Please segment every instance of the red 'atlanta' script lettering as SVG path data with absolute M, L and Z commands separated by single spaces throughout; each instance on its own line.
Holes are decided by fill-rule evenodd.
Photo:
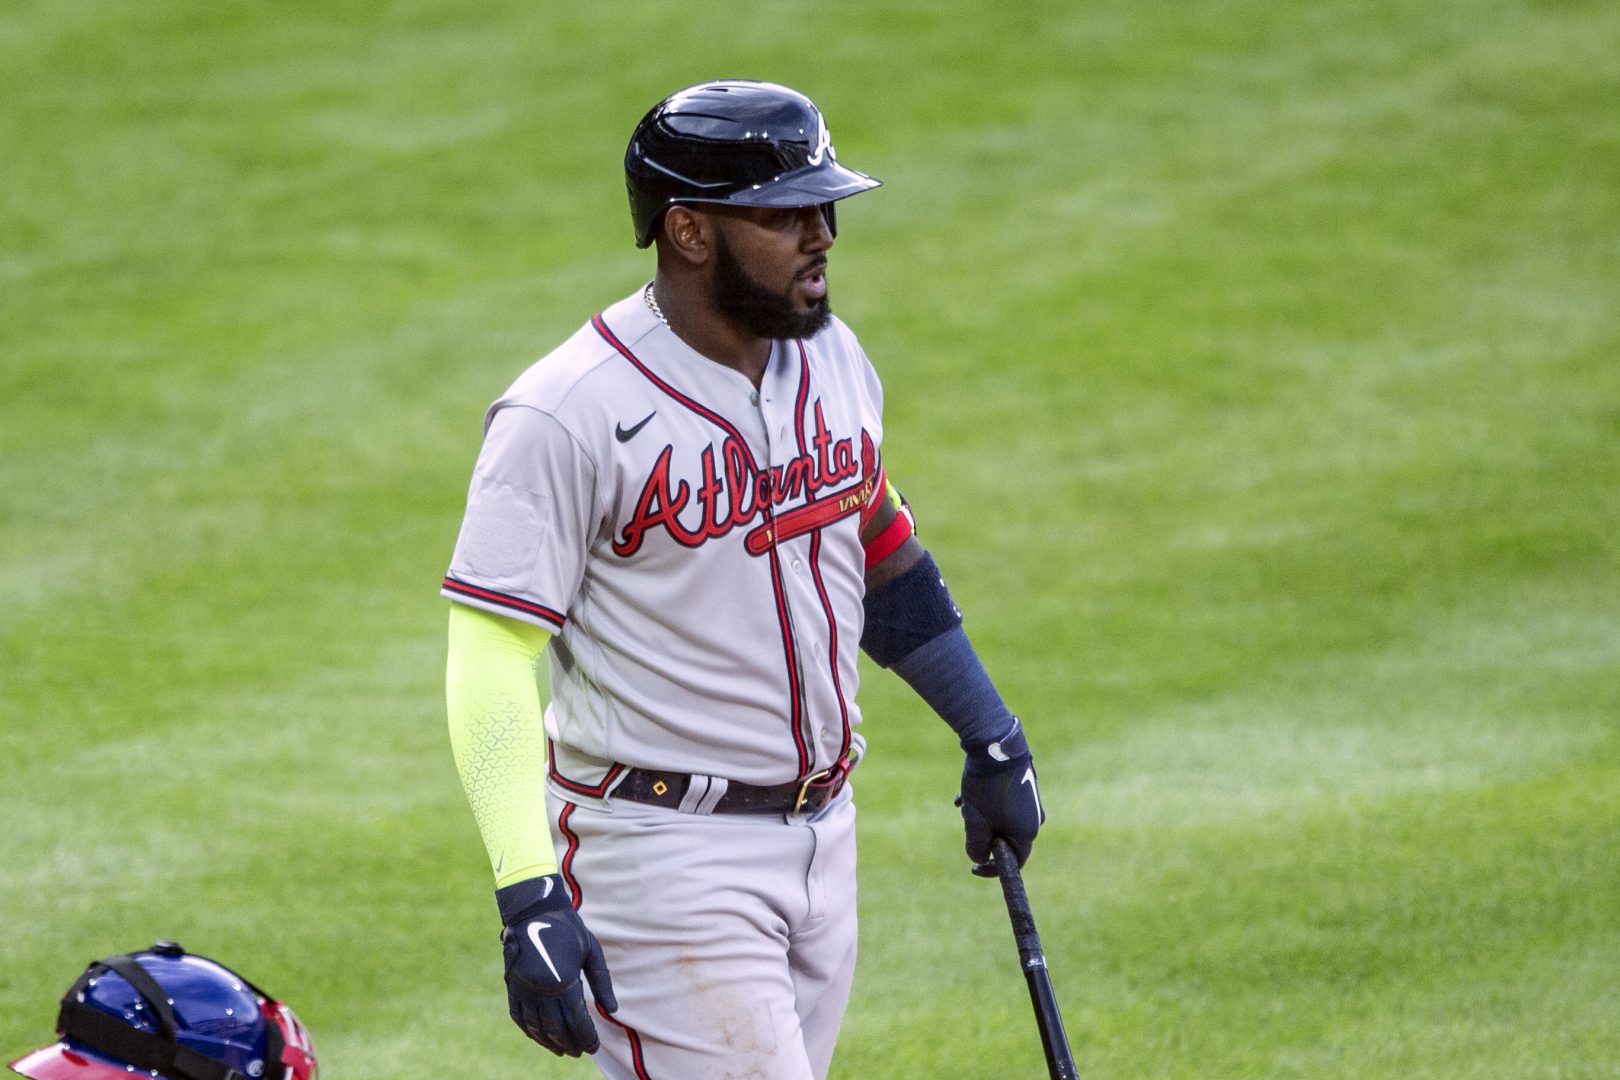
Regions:
M 656 460 L 638 498 L 634 512 L 611 546 L 616 554 L 626 558 L 639 550 L 648 532 L 663 527 L 681 545 L 694 548 L 762 518 L 769 522 L 776 507 L 800 497 L 814 502 L 822 491 L 859 476 L 869 481 L 876 475 L 876 448 L 868 432 L 861 431 L 861 453 L 858 461 L 852 437 L 834 440 L 827 429 L 820 401 L 815 406 L 815 432 L 805 453 L 767 471 L 758 469 L 746 446 L 730 435 L 716 448 L 713 443 L 701 451 L 699 464 L 700 480 L 695 487 L 685 479 L 671 478 L 673 447 L 666 446 Z M 825 523 L 858 511 L 865 502 L 850 498 L 850 491 L 829 494 L 837 500 L 839 513 L 829 516 Z M 762 554 L 771 544 L 749 543 L 751 554 Z M 682 514 L 691 506 L 697 513 L 685 515 L 692 525 L 682 521 Z

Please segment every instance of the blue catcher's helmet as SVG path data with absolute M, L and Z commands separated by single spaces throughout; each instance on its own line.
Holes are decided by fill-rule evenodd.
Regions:
M 219 963 L 187 953 L 174 942 L 160 942 L 148 950 L 93 962 L 63 997 L 57 1024 L 59 1040 L 10 1064 L 13 1071 L 32 1080 L 128 1080 L 132 1074 L 168 1080 L 318 1080 L 318 1064 L 308 1033 L 291 1010 Z

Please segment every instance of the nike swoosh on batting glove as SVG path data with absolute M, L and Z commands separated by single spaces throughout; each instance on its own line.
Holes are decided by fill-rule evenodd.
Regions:
M 596 1052 L 601 1044 L 584 999 L 581 974 L 601 1007 L 611 1014 L 618 1006 L 600 944 L 577 913 L 559 875 L 550 875 L 509 885 L 496 891 L 504 925 L 502 936 L 509 1010 L 513 1020 L 531 1039 L 557 1055 L 575 1057 Z
M 985 747 L 968 750 L 956 805 L 961 809 L 965 831 L 965 847 L 976 875 L 987 877 L 998 876 L 991 854 L 994 837 L 1003 837 L 1012 846 L 1020 868 L 1027 861 L 1036 835 L 1045 819 L 1031 753 L 1020 724 L 1016 721 L 1007 735 Z

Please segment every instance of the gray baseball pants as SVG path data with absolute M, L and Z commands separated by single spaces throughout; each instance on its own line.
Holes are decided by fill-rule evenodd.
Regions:
M 609 1080 L 822 1080 L 827 1073 L 850 989 L 856 958 L 855 811 L 850 787 L 814 818 L 682 812 L 619 799 L 581 799 L 552 788 L 550 806 L 556 850 L 584 922 L 601 941 L 620 1008 L 611 1019 L 591 1005 L 603 1048 L 592 1059 Z

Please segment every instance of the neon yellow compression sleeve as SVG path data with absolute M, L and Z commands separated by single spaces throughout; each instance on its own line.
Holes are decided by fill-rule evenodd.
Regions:
M 549 690 L 544 649 L 551 635 L 537 626 L 452 602 L 449 621 L 446 696 L 450 738 L 457 769 L 496 876 L 496 888 L 557 871 L 558 864 L 550 834 L 545 802 L 546 740 L 541 712 Z

